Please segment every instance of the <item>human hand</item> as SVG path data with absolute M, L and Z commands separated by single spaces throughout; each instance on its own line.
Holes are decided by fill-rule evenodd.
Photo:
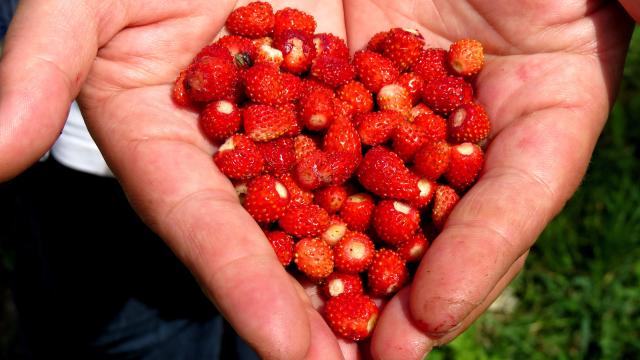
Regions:
M 374 358 L 393 359 L 420 359 L 433 346 L 450 341 L 470 325 L 496 298 L 522 267 L 529 249 L 545 226 L 562 207 L 580 183 L 616 92 L 633 24 L 617 2 L 597 1 L 560 2 L 552 1 L 469 1 L 459 2 L 425 1 L 388 2 L 367 0 L 345 0 L 345 15 L 349 43 L 352 49 L 360 49 L 374 33 L 396 26 L 419 29 L 429 46 L 447 48 L 449 43 L 461 38 L 476 38 L 485 45 L 486 64 L 476 81 L 478 101 L 485 106 L 492 120 L 493 127 L 484 170 L 479 180 L 463 198 L 449 218 L 448 222 L 423 259 L 412 284 L 394 297 L 382 312 L 372 339 L 371 350 Z

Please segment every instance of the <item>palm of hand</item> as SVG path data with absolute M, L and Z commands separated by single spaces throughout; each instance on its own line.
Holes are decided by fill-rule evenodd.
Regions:
M 618 26 L 623 16 L 617 3 L 590 1 L 565 5 L 550 1 L 534 4 L 525 1 L 405 2 L 354 0 L 344 2 L 345 25 L 340 23 L 341 3 L 325 2 L 308 12 L 315 15 L 321 31 L 330 31 L 347 38 L 353 51 L 362 47 L 373 33 L 395 26 L 419 28 L 429 46 L 445 47 L 456 38 L 473 37 L 482 41 L 488 54 L 485 68 L 476 81 L 478 101 L 487 107 L 493 122 L 492 140 L 481 181 L 467 194 L 423 262 L 411 290 L 404 290 L 389 303 L 382 316 L 372 342 L 373 354 L 403 358 L 418 357 L 430 344 L 420 329 L 448 341 L 478 316 L 521 268 L 529 246 L 578 185 L 607 114 L 625 52 L 630 27 Z M 210 296 L 241 333 L 258 348 L 273 354 L 305 354 L 304 344 L 313 339 L 309 354 L 339 352 L 335 338 L 316 312 L 304 301 L 261 239 L 260 230 L 236 202 L 232 187 L 211 163 L 212 146 L 200 135 L 193 113 L 175 109 L 168 94 L 176 74 L 200 48 L 214 37 L 234 3 L 229 1 L 213 6 L 204 1 L 182 8 L 179 4 L 139 19 L 139 26 L 122 30 L 101 49 L 81 94 L 89 127 L 138 211 L 192 270 Z M 340 342 L 344 355 L 356 357 L 356 346 Z M 260 325 L 269 323 L 273 334 L 263 334 Z M 294 337 L 301 345 L 284 344 Z M 446 334 L 456 324 L 456 331 Z

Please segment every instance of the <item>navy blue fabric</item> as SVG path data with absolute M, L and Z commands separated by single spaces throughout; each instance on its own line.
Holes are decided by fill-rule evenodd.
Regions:
M 4 37 L 18 2 L 18 0 L 0 0 L 0 38 Z

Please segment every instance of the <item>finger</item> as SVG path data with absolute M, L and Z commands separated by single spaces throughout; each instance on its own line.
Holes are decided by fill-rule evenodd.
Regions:
M 430 247 L 417 272 L 412 289 L 411 312 L 423 330 L 431 337 L 442 337 L 459 324 L 470 312 L 483 301 L 515 261 L 526 252 L 549 221 L 560 210 L 577 186 L 585 170 L 603 120 L 594 118 L 594 114 L 570 107 L 554 107 L 532 113 L 502 130 L 488 149 L 484 171 L 479 180 L 462 199 L 451 215 L 443 231 Z
M 0 65 L 0 181 L 11 178 L 34 162 L 47 151 L 60 133 L 70 106 L 87 74 L 99 44 L 111 35 L 122 23 L 123 18 L 116 13 L 110 15 L 108 26 L 100 22 L 111 1 L 102 2 L 99 9 L 78 1 L 34 0 L 25 0 L 20 2 L 6 38 L 4 53 Z
M 432 348 L 448 342 L 455 338 L 474 322 L 496 299 L 522 268 L 527 255 L 523 255 L 498 282 L 484 301 L 469 314 L 462 322 L 460 326 L 442 338 L 435 340 L 430 338 L 418 328 L 411 316 L 409 307 L 410 289 L 406 288 L 399 292 L 389 303 L 381 315 L 372 339 L 371 351 L 374 359 L 397 360 L 423 359 Z

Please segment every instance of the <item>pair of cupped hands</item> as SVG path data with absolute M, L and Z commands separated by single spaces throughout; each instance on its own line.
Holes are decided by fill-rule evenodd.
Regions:
M 100 0 L 22 0 L 6 38 L 5 52 L 0 65 L 0 181 L 10 179 L 36 161 L 52 144 L 62 129 L 71 100 L 78 98 L 91 133 L 138 213 L 188 267 L 212 301 L 237 330 L 265 359 L 351 359 L 371 356 L 377 359 L 421 359 L 432 347 L 455 338 L 485 310 L 522 268 L 530 246 L 579 185 L 618 88 L 633 21 L 618 1 L 491 0 L 453 1 L 387 1 L 381 0 L 271 1 L 275 10 L 290 6 L 311 13 L 318 22 L 317 32 L 331 32 L 347 40 L 352 52 L 362 48 L 374 33 L 394 27 L 416 28 L 424 35 L 428 47 L 445 47 L 459 38 L 476 38 L 485 45 L 486 66 L 476 80 L 477 100 L 487 108 L 493 127 L 484 169 L 477 184 L 464 196 L 422 261 L 412 283 L 386 302 L 371 340 L 358 345 L 336 338 L 317 310 L 321 298 L 289 276 L 278 261 L 260 229 L 240 205 L 231 183 L 216 168 L 211 157 L 215 149 L 198 130 L 196 113 L 175 107 L 169 95 L 176 77 L 198 51 L 219 34 L 230 11 L 250 1 L 174 0 L 170 1 Z M 630 0 L 625 5 L 631 14 L 639 7 Z

